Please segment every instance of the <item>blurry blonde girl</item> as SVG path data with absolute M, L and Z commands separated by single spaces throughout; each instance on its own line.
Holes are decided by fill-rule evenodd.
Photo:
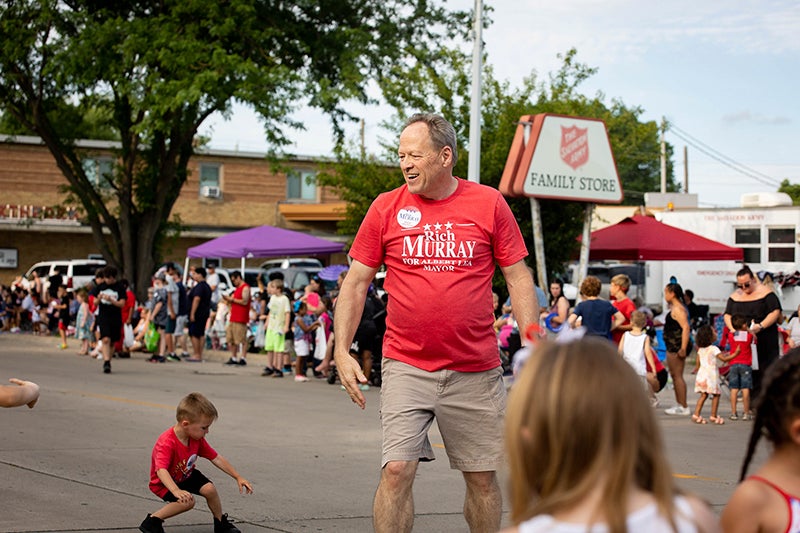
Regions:
M 621 533 L 626 532 L 709 532 L 718 530 L 716 519 L 705 504 L 693 497 L 681 495 L 675 486 L 667 460 L 658 426 L 638 377 L 610 343 L 603 339 L 587 337 L 571 343 L 541 343 L 526 363 L 510 393 L 506 425 L 506 437 L 511 473 L 511 518 L 515 525 L 505 533 L 563 532 L 576 531 Z

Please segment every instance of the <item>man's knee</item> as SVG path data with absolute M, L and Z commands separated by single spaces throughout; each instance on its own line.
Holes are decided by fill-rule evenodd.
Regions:
M 468 489 L 484 493 L 491 493 L 499 490 L 499 486 L 497 478 L 496 472 L 492 471 L 487 471 L 483 472 L 462 472 L 467 485 Z
M 388 489 L 398 489 L 409 488 L 413 483 L 417 466 L 417 462 L 403 461 L 390 461 L 382 468 L 381 477 L 382 483 L 386 484 Z

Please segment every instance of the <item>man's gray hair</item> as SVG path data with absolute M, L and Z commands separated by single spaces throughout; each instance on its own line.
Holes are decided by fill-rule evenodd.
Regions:
M 451 148 L 454 168 L 458 158 L 456 133 L 453 125 L 440 115 L 432 113 L 418 113 L 411 116 L 406 122 L 403 128 L 404 129 L 413 124 L 419 122 L 425 123 L 428 127 L 430 137 L 435 149 L 440 150 L 446 146 Z

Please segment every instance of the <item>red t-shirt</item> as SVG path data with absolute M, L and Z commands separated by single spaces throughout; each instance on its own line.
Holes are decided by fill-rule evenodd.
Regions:
M 626 297 L 624 300 L 616 300 L 612 301 L 612 305 L 619 311 L 622 313 L 625 319 L 622 323 L 621 326 L 630 324 L 630 319 L 632 314 L 636 309 L 634 302 L 629 298 Z M 612 337 L 614 344 L 618 346 L 621 339 L 625 332 L 624 330 L 616 329 L 612 331 Z
M 741 348 L 740 353 L 727 364 L 733 365 L 735 364 L 752 365 L 752 349 L 751 344 L 755 342 L 755 336 L 747 331 L 733 331 L 728 333 L 728 349 L 732 354 L 739 347 Z
M 166 469 L 175 482 L 179 483 L 188 478 L 195 467 L 198 457 L 202 457 L 212 461 L 219 454 L 206 442 L 205 438 L 199 440 L 189 439 L 188 446 L 184 445 L 175 434 L 174 427 L 170 428 L 161 434 L 154 446 L 151 457 L 151 466 L 149 487 L 152 492 L 161 498 L 167 494 L 168 490 L 162 483 L 156 473 L 159 469 Z
M 434 201 L 409 193 L 406 185 L 379 196 L 373 203 L 363 221 L 349 253 L 351 257 L 370 267 L 386 266 L 385 290 L 389 294 L 383 355 L 428 371 L 447 369 L 464 372 L 478 372 L 497 367 L 500 363 L 495 333 L 491 286 L 495 265 L 508 266 L 526 258 L 527 251 L 517 223 L 504 198 L 496 189 L 459 179 L 456 191 L 444 200 Z

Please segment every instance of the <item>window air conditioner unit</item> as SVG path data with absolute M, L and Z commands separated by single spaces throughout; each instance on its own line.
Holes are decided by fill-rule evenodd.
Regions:
M 201 188 L 201 195 L 206 198 L 221 198 L 221 191 L 219 187 L 205 186 Z

